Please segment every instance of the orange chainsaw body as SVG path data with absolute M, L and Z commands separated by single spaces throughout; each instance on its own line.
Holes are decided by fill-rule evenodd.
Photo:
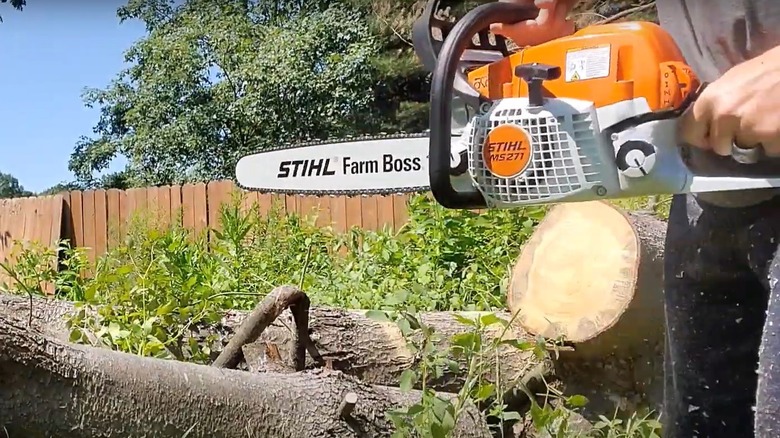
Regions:
M 701 82 L 684 60 L 683 55 L 670 35 L 658 25 L 650 22 L 626 22 L 589 26 L 578 31 L 570 36 L 557 39 L 539 45 L 522 48 L 501 60 L 475 68 L 467 73 L 467 78 L 474 88 L 486 97 L 493 99 L 528 96 L 527 84 L 513 72 L 519 64 L 538 63 L 559 66 L 562 72 L 558 78 L 547 80 L 543 83 L 545 97 L 558 97 L 592 101 L 597 108 L 636 98 L 645 98 L 652 111 L 677 107 L 688 93 L 697 89 Z

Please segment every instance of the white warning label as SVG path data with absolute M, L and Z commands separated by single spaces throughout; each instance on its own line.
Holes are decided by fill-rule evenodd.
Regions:
M 598 78 L 609 76 L 610 66 L 610 44 L 595 47 L 569 50 L 566 56 L 565 80 L 568 82 Z

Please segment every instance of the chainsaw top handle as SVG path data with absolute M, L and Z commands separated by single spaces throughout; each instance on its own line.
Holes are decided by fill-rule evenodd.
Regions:
M 430 120 L 429 171 L 431 192 L 438 203 L 446 208 L 455 209 L 477 209 L 486 207 L 486 201 L 479 192 L 458 192 L 453 188 L 450 178 L 451 120 L 451 104 L 454 92 L 466 103 L 480 112 L 492 104 L 492 100 L 483 96 L 470 85 L 464 74 L 459 69 L 459 62 L 463 52 L 467 49 L 474 34 L 489 27 L 492 23 L 510 24 L 532 19 L 538 15 L 539 9 L 532 5 L 522 5 L 500 2 L 492 2 L 480 6 L 470 11 L 457 22 L 443 43 L 432 77 L 430 100 Z

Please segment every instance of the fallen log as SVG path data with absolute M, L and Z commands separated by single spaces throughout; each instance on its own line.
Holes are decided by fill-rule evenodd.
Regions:
M 309 311 L 309 329 L 314 355 L 307 355 L 306 368 L 325 366 L 354 375 L 364 381 L 382 385 L 398 385 L 401 374 L 406 370 L 416 367 L 421 359 L 409 345 L 401 330 L 394 322 L 378 321 L 367 316 L 365 311 L 333 308 L 315 307 Z M 530 348 L 537 340 L 521 331 L 509 329 L 504 332 L 502 325 L 483 328 L 482 336 L 484 344 L 496 340 L 513 340 L 530 347 L 523 349 L 507 344 L 501 345 L 487 353 L 484 378 L 508 389 L 530 373 L 539 372 L 550 378 L 551 364 L 546 356 L 540 357 Z M 270 361 L 280 364 L 292 364 L 296 343 L 290 327 L 294 327 L 293 314 L 287 310 L 251 344 L 245 346 L 245 357 L 249 366 L 261 369 Z M 437 351 L 444 351 L 452 346 L 451 341 L 453 336 L 469 332 L 474 329 L 458 321 L 458 317 L 474 319 L 484 316 L 488 312 L 423 312 L 418 316 L 421 322 L 434 330 L 437 338 L 436 347 Z M 463 386 L 466 377 L 468 364 L 465 359 L 459 359 L 459 372 L 449 368 L 438 378 L 426 382 L 427 386 L 443 391 L 456 392 Z M 505 312 L 497 312 L 498 317 L 509 322 L 510 315 Z M 225 320 L 234 319 L 229 314 Z
M 556 363 L 556 373 L 564 381 L 586 383 L 578 385 L 569 385 L 571 389 L 602 400 L 604 404 L 613 404 L 615 395 L 635 393 L 634 400 L 621 400 L 629 407 L 643 401 L 658 409 L 662 398 L 661 386 L 664 325 L 662 290 L 664 244 L 666 223 L 654 216 L 625 211 L 606 201 L 559 204 L 550 209 L 523 248 L 512 269 L 507 296 L 508 309 L 516 316 L 517 324 L 528 333 L 554 339 L 563 339 L 572 347 L 572 351 L 562 352 Z
M 490 366 L 487 373 L 482 376 L 485 380 L 496 384 L 512 407 L 522 411 L 527 399 L 521 385 L 532 392 L 544 393 L 548 384 L 555 383 L 568 395 L 584 394 L 591 400 L 588 419 L 593 419 L 599 414 L 611 416 L 614 410 L 614 400 L 622 400 L 627 409 L 661 402 L 660 394 L 649 393 L 636 380 L 636 368 L 644 364 L 626 359 L 610 357 L 591 360 L 569 359 L 565 356 L 539 358 L 533 352 L 504 345 L 496 353 L 487 355 Z M 354 376 L 369 384 L 399 387 L 402 372 L 416 367 L 420 359 L 409 347 L 397 325 L 368 318 L 365 311 L 318 307 L 311 307 L 309 314 L 309 344 L 305 364 L 306 369 L 329 368 Z M 285 310 L 255 341 L 242 347 L 244 360 L 239 368 L 256 372 L 293 373 L 295 369 L 293 362 L 296 341 L 294 316 L 290 310 Z M 59 339 L 67 341 L 68 331 L 62 319 L 74 311 L 72 304 L 36 297 L 33 301 L 33 326 L 57 335 Z M 448 337 L 453 334 L 466 332 L 470 329 L 458 321 L 457 317 L 476 318 L 487 314 L 483 312 L 425 312 L 421 314 L 422 322 L 434 328 L 443 342 L 438 345 L 439 352 L 448 345 Z M 247 311 L 226 311 L 221 324 L 200 327 L 188 335 L 205 344 L 208 334 L 218 333 L 219 338 L 216 344 L 208 344 L 216 358 L 238 327 L 246 320 Z M 427 386 L 438 391 L 457 392 L 462 386 L 467 374 L 464 361 L 459 359 L 460 369 L 445 368 L 441 377 L 426 382 Z M 6 311 L 26 320 L 30 308 L 26 297 L 0 294 L 0 304 Z M 514 326 L 503 338 L 515 338 L 518 342 L 533 343 L 536 339 Z M 653 368 L 653 376 L 661 376 L 661 370 L 654 367 L 661 362 L 657 357 L 650 357 L 645 363 Z M 500 335 L 492 328 L 484 335 L 487 341 Z M 509 312 L 497 312 L 497 316 L 505 320 L 511 319 Z M 419 390 L 423 382 L 418 382 L 415 386 Z
M 375 385 L 398 386 L 403 372 L 416 366 L 421 358 L 411 350 L 398 326 L 392 322 L 377 321 L 368 317 L 365 311 L 322 307 L 311 307 L 308 312 L 309 342 L 305 363 L 306 370 L 324 367 L 343 372 Z M 243 368 L 258 371 L 295 372 L 293 363 L 298 351 L 295 317 L 289 308 L 265 328 L 255 341 L 242 346 Z M 531 349 L 522 350 L 505 344 L 486 358 L 492 366 L 484 378 L 511 387 L 529 376 L 551 378 L 552 364 L 547 357 L 538 358 Z M 97 315 L 97 310 L 76 309 L 72 303 L 38 297 L 33 297 L 33 327 L 66 342 L 69 331 L 64 320 L 75 311 L 85 311 Z M 478 318 L 487 312 L 422 312 L 420 320 L 434 329 L 441 342 L 437 345 L 437 349 L 447 349 L 451 335 L 470 331 L 469 327 L 459 322 L 456 317 Z M 220 325 L 194 328 L 188 335 L 204 343 L 208 334 L 219 333 L 219 339 L 211 348 L 215 358 L 224 351 L 238 328 L 247 318 L 248 312 L 231 310 L 225 312 Z M 466 375 L 466 363 L 460 359 L 460 370 L 446 368 L 440 378 L 426 382 L 427 386 L 438 391 L 455 392 L 462 388 Z M 0 314 L 26 320 L 29 312 L 28 297 L 0 293 Z M 521 343 L 531 344 L 536 340 L 519 330 L 512 329 L 502 334 L 499 327 L 494 326 L 485 330 L 485 342 L 503 335 L 503 339 L 514 339 Z M 497 312 L 497 316 L 508 321 L 511 316 L 506 312 Z M 249 335 L 242 338 L 252 340 L 253 336 Z M 420 389 L 421 382 L 415 386 Z
M 175 361 L 140 357 L 107 349 L 69 344 L 29 328 L 25 319 L 15 319 L 0 313 L 0 426 L 8 436 L 60 438 L 131 437 L 190 437 L 244 438 L 248 436 L 267 437 L 390 437 L 394 428 L 387 414 L 389 410 L 411 405 L 421 397 L 418 391 L 403 393 L 398 389 L 367 384 L 339 372 L 320 370 L 288 374 L 252 373 Z M 453 436 L 467 438 L 490 438 L 488 425 L 475 408 L 469 406 L 458 420 Z

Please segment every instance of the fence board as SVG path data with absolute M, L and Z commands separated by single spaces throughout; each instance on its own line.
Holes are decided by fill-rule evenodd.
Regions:
M 186 184 L 182 186 L 182 226 L 188 230 L 194 230 L 195 226 L 195 217 L 194 213 L 195 197 L 195 188 L 193 184 Z
M 193 214 L 193 229 L 196 235 L 200 235 L 208 226 L 208 209 L 207 204 L 206 183 L 196 183 L 194 187 Z
M 362 228 L 362 203 L 360 197 L 347 197 L 346 200 L 345 229 L 348 230 L 354 227 Z
M 63 195 L 54 195 L 37 198 L 21 198 L 0 200 L 0 262 L 13 266 L 16 260 L 16 255 L 14 251 L 16 241 L 27 245 L 38 244 L 50 249 L 54 249 L 62 234 L 62 215 L 65 204 Z M 0 282 L 14 284 L 4 269 L 0 269 Z M 55 289 L 51 283 L 43 285 L 44 291 L 51 293 Z M 52 258 L 50 268 L 56 268 L 57 259 Z
M 81 192 L 78 191 L 70 193 L 70 214 L 73 230 L 71 246 L 76 247 L 82 247 L 84 243 L 83 222 L 83 196 Z
M 156 225 L 158 218 L 158 212 L 160 208 L 159 200 L 158 195 L 160 189 L 157 187 L 150 187 L 145 189 L 146 195 L 147 202 L 146 211 L 148 215 L 147 218 L 151 223 Z
M 110 189 L 106 191 L 107 219 L 106 223 L 108 228 L 107 233 L 107 249 L 112 249 L 117 247 L 121 241 L 122 232 L 121 231 L 121 224 L 122 218 L 120 200 L 120 191 L 116 189 Z
M 170 221 L 171 225 L 176 226 L 182 226 L 182 187 L 174 185 L 169 188 L 170 192 L 170 208 L 171 216 Z
M 84 247 L 89 261 L 92 262 L 96 260 L 95 245 L 96 241 L 95 220 L 95 194 L 93 190 L 82 192 L 82 197 L 84 240 Z
M 107 217 L 108 213 L 107 206 L 106 191 L 101 189 L 102 190 L 95 190 L 94 195 L 95 223 L 94 221 L 95 236 L 94 245 L 96 256 L 102 255 L 107 251 L 108 247 L 107 243 L 108 239 L 108 234 Z
M 169 186 L 159 187 L 158 199 L 159 207 L 157 212 L 158 214 L 158 220 L 161 227 L 168 228 L 171 223 L 171 191 Z
M 220 231 L 222 230 L 219 218 L 220 218 L 220 214 L 221 206 L 232 201 L 232 196 L 234 187 L 230 181 L 215 181 L 207 185 L 207 197 L 208 227 Z
M 394 212 L 393 207 L 393 196 L 382 196 L 377 198 L 378 230 L 387 229 L 394 230 L 395 228 Z

